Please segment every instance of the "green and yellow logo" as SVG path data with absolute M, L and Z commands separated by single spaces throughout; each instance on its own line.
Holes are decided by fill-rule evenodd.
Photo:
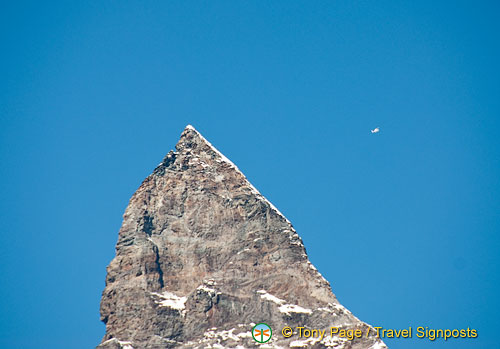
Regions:
M 253 327 L 252 331 L 251 331 L 253 339 L 257 342 L 260 343 L 265 343 L 269 341 L 271 339 L 272 335 L 272 330 L 268 324 L 264 323 L 259 323 Z

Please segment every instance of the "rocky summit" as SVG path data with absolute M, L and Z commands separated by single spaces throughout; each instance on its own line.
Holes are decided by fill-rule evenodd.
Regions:
M 240 170 L 191 126 L 186 126 L 174 151 L 170 151 L 133 195 L 125 212 L 116 247 L 116 255 L 107 268 L 106 286 L 103 292 L 100 309 L 101 319 L 106 324 L 106 333 L 98 348 L 104 349 L 113 348 L 255 348 L 323 347 L 344 348 L 386 348 L 373 329 L 358 319 L 337 301 L 329 284 L 309 261 L 302 241 L 290 222 L 252 186 Z M 281 331 L 286 326 L 313 329 L 326 329 L 323 337 L 299 337 L 297 332 L 290 338 L 285 338 Z M 252 335 L 253 326 L 262 322 L 268 324 L 273 332 L 267 343 L 257 343 Z M 330 327 L 363 331 L 362 337 L 351 340 L 344 335 L 330 333 Z

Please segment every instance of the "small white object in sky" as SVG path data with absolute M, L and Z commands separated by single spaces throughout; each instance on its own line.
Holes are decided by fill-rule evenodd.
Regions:
M 371 130 L 371 132 L 372 134 L 380 132 L 380 131 L 379 127 L 374 128 L 376 129 Z

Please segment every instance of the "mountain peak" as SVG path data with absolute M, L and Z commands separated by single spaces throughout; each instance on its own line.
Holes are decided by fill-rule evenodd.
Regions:
M 176 150 L 180 152 L 183 151 L 190 151 L 196 149 L 200 144 L 204 144 L 208 143 L 204 137 L 191 125 L 187 125 L 181 135 L 179 141 L 176 146 Z
M 187 125 L 182 133 L 180 138 L 176 146 L 177 152 L 189 154 L 190 153 L 197 155 L 203 152 L 208 153 L 217 157 L 235 167 L 237 167 L 219 151 L 198 131 L 191 125 Z
M 301 239 L 289 221 L 253 187 L 240 170 L 189 124 L 183 132 L 174 152 L 169 152 L 160 165 L 144 181 L 132 197 L 125 212 L 116 247 L 116 255 L 107 268 L 106 286 L 101 303 L 101 319 L 106 325 L 106 333 L 99 348 L 120 348 L 122 342 L 134 348 L 213 347 L 251 347 L 255 345 L 250 332 L 255 323 L 264 321 L 274 328 L 302 326 L 325 329 L 335 325 L 365 330 L 370 326 L 361 322 L 339 303 L 332 292 L 329 284 L 309 261 Z M 385 347 L 374 335 L 349 344 L 351 348 Z M 310 344 L 319 347 L 342 347 L 346 339 L 329 336 Z M 275 335 L 268 344 L 272 347 L 289 347 L 292 340 Z

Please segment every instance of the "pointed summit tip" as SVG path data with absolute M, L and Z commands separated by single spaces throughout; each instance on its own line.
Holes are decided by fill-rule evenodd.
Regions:
M 195 135 L 199 137 L 203 137 L 200 132 L 196 129 L 190 124 L 188 124 L 183 131 L 180 138 L 188 136 L 189 137 Z
M 197 130 L 190 124 L 188 124 L 185 128 L 185 130 L 192 130 L 197 132 Z
M 187 139 L 199 138 L 203 138 L 203 136 L 201 136 L 200 132 L 195 129 L 191 124 L 188 124 L 184 129 L 182 133 L 181 134 L 180 141 Z
M 213 147 L 201 134 L 198 130 L 197 130 L 190 124 L 188 124 L 182 133 L 178 143 L 177 142 L 176 149 L 178 151 L 192 151 L 196 149 L 197 152 L 201 151 L 202 148 L 207 146 L 211 148 Z

